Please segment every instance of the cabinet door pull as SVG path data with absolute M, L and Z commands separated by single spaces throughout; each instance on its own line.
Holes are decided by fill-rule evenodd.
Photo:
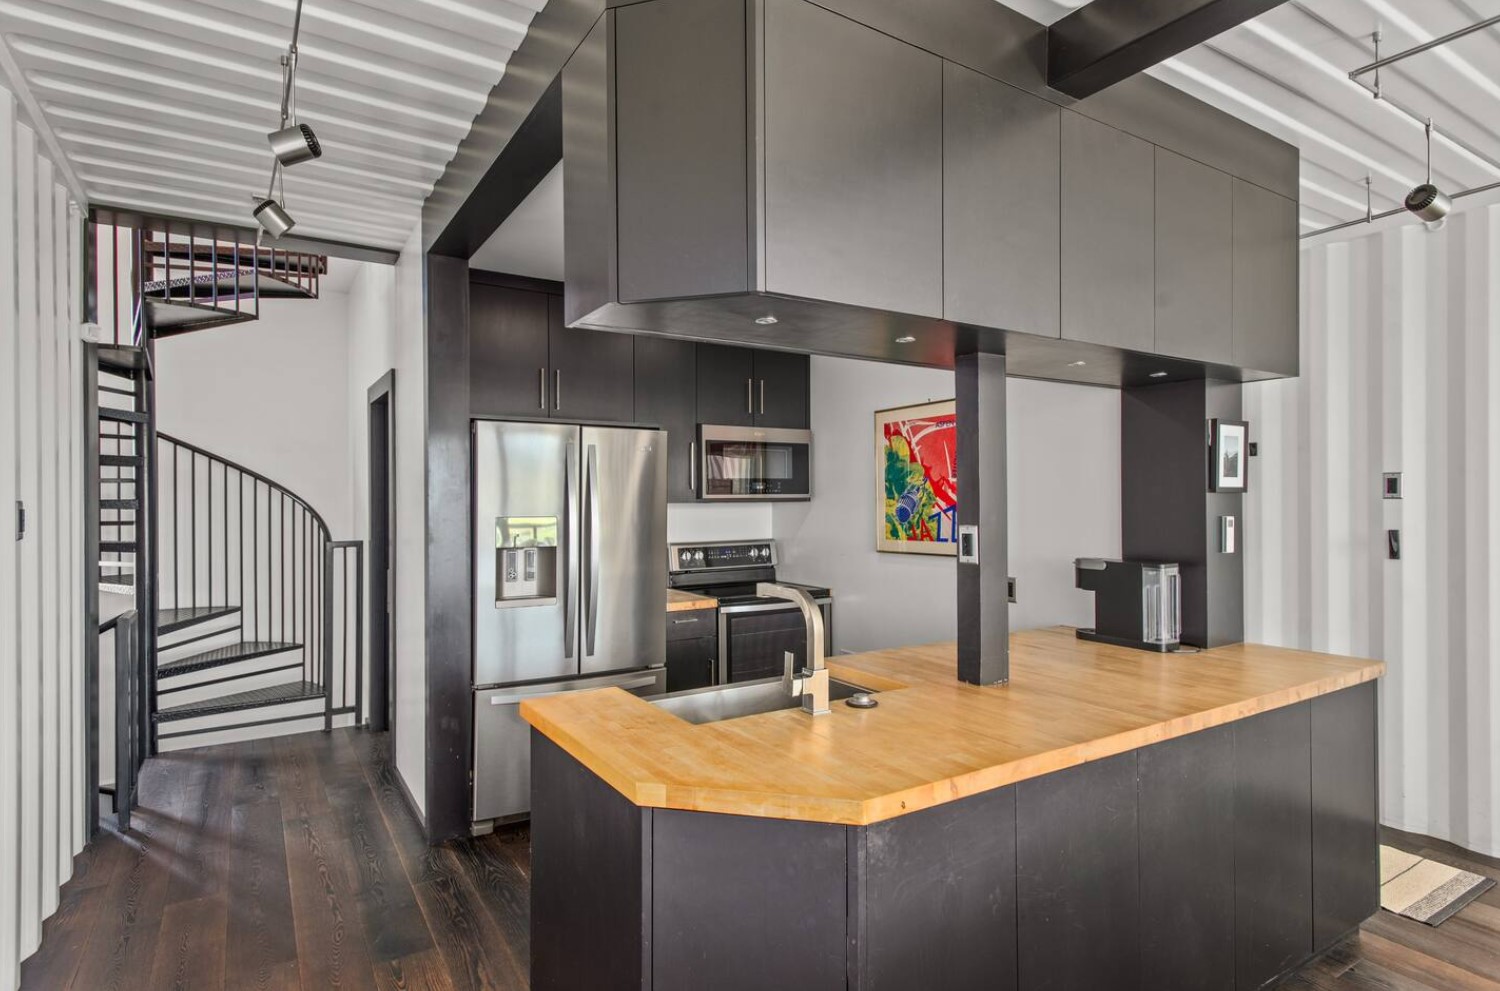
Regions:
M 561 394 L 561 370 L 557 368 L 554 372 L 554 410 L 560 410 Z
M 681 625 L 701 622 L 699 618 L 689 618 L 687 619 L 677 619 L 673 620 L 673 625 Z
M 692 441 L 690 445 L 690 492 L 696 495 L 696 441 Z
M 539 408 L 545 411 L 547 407 L 546 398 L 546 367 L 539 367 Z
M 747 414 L 754 415 L 753 387 L 753 378 L 747 378 Z
M 760 409 L 759 411 L 761 415 L 765 415 L 765 380 L 761 379 L 759 383 L 759 403 Z

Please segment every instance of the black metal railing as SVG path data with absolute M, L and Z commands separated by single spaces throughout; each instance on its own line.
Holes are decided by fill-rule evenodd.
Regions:
M 325 519 L 306 500 L 262 474 L 178 438 L 158 432 L 156 530 L 157 590 L 160 609 L 212 608 L 235 611 L 238 627 L 203 633 L 156 647 L 160 651 L 218 635 L 237 633 L 239 641 L 299 645 L 301 664 L 276 668 L 300 667 L 301 680 L 323 690 L 325 728 L 331 728 L 334 716 L 353 713 L 357 724 L 363 716 L 363 589 L 359 570 L 349 570 L 350 558 L 358 569 L 364 551 L 360 542 L 332 540 Z
M 149 707 L 146 697 L 137 613 L 133 610 L 118 615 L 100 626 L 99 635 L 114 632 L 114 756 L 115 774 L 113 802 L 118 827 L 123 831 L 130 829 L 130 814 L 136 803 L 139 777 L 149 746 L 149 729 L 144 720 Z

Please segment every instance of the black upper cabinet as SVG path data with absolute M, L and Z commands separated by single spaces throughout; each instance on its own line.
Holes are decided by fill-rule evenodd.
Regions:
M 755 405 L 755 424 L 762 427 L 800 429 L 809 427 L 809 356 L 775 351 L 755 351 L 754 355 Z
M 1063 111 L 1061 126 L 1062 160 L 1061 222 L 1061 337 L 1067 339 L 1151 353 L 1155 345 L 1154 238 L 1155 200 L 1154 147 L 1148 142 L 1071 111 Z
M 549 405 L 550 383 L 548 379 L 549 296 L 541 293 L 475 283 L 470 284 L 470 382 L 472 414 L 483 416 L 547 416 Z
M 563 298 L 554 296 L 550 300 L 549 348 L 551 397 L 550 416 L 573 420 L 630 421 L 634 419 L 633 355 L 635 338 L 625 334 L 570 328 L 563 324 Z
M 638 422 L 659 427 L 668 432 L 668 500 L 672 502 L 690 501 L 696 498 L 694 470 L 691 463 L 697 423 L 697 345 L 692 342 L 666 338 L 642 336 L 635 340 L 635 417 Z
M 1060 336 L 1059 285 L 1060 109 L 1055 105 L 962 66 L 949 63 L 944 66 L 944 162 L 943 203 L 944 318 L 956 322 L 1025 332 L 1053 338 Z
M 749 426 L 754 425 L 754 352 L 747 348 L 723 345 L 702 344 L 697 347 L 697 423 Z
M 772 292 L 938 318 L 942 317 L 942 59 L 804 0 L 769 0 L 765 5 L 765 50 L 762 85 L 764 103 L 765 289 Z
M 1237 178 L 1233 182 L 1233 363 L 1239 367 L 1296 376 L 1299 365 L 1298 258 L 1298 215 L 1296 202 Z
M 1156 148 L 1155 237 L 1156 264 L 1155 353 L 1224 364 L 1233 362 L 1232 323 L 1233 250 L 1232 223 L 1232 178 L 1226 174 L 1166 150 Z

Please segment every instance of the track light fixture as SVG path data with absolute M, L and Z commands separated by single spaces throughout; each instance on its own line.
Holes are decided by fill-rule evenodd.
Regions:
M 295 84 L 298 56 L 298 41 L 303 0 L 296 1 L 291 41 L 287 53 L 281 57 L 283 83 L 280 107 L 280 126 L 266 136 L 275 159 L 265 198 L 259 198 L 252 213 L 264 231 L 278 239 L 294 226 L 295 222 L 285 207 L 284 184 L 280 183 L 284 169 L 322 156 L 321 146 L 310 125 L 296 121 Z
M 1427 165 L 1427 177 L 1426 182 L 1412 189 L 1407 195 L 1404 202 L 1405 208 L 1424 222 L 1433 225 L 1440 223 L 1450 211 L 1452 203 L 1451 198 L 1432 184 L 1432 122 L 1430 118 L 1426 121 Z

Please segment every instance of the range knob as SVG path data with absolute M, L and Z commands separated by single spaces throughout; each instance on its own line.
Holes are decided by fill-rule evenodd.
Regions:
M 693 552 L 694 563 L 699 564 L 703 563 L 705 557 L 703 549 L 698 549 Z

